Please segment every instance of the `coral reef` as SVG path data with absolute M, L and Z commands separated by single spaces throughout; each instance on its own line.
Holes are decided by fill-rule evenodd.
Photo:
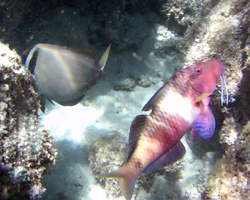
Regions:
M 123 136 L 116 133 L 110 133 L 111 135 L 95 142 L 90 148 L 89 157 L 90 164 L 93 174 L 97 175 L 98 174 L 103 174 L 117 170 L 126 160 L 128 152 L 128 144 L 126 140 Z M 140 195 L 141 189 L 148 193 L 152 193 L 152 186 L 157 183 L 155 180 L 156 177 L 161 177 L 166 185 L 166 180 L 171 182 L 172 181 L 176 182 L 180 178 L 180 174 L 179 174 L 183 167 L 178 161 L 177 163 L 164 169 L 156 171 L 157 172 L 142 173 L 136 182 L 135 187 L 134 195 L 140 199 Z M 105 188 L 107 197 L 111 199 L 116 198 L 116 199 L 121 197 L 120 186 L 118 179 L 106 179 L 97 177 L 98 182 L 100 182 Z M 161 196 L 164 196 L 166 191 L 165 190 Z M 180 194 L 178 196 L 180 199 Z
M 55 163 L 57 152 L 54 146 L 53 140 L 45 129 L 39 126 L 38 119 L 39 95 L 36 91 L 35 81 L 34 78 L 21 64 L 20 58 L 15 51 L 10 50 L 8 46 L 2 43 L 0 43 L 0 120 L 0 155 L 1 159 L 0 164 L 0 199 L 10 199 L 13 195 L 20 196 L 27 196 L 34 199 L 40 197 L 45 190 L 42 185 L 41 180 L 42 177 L 50 166 Z
M 21 48 L 21 47 L 17 45 L 18 40 L 18 36 L 16 39 L 15 36 L 20 30 L 20 27 L 24 27 L 25 24 L 29 23 L 31 18 L 35 17 L 35 18 L 40 14 L 46 11 L 46 13 L 49 9 L 53 8 L 58 5 L 59 1 L 55 0 L 47 2 L 34 0 L 24 1 L 20 1 L 16 0 L 12 1 L 6 0 L 1 0 L 0 5 L 0 26 L 1 40 L 3 40 L 11 45 L 16 47 L 17 48 Z
M 217 90 L 210 104 L 215 116 L 217 123 L 218 136 L 217 142 L 221 143 L 223 156 L 213 168 L 207 190 L 204 194 L 204 199 L 246 199 L 250 195 L 250 191 L 247 185 L 249 178 L 249 165 L 247 157 L 249 151 L 247 147 L 249 131 L 247 131 L 246 127 L 249 120 L 249 99 L 246 97 L 250 90 L 249 81 L 248 77 L 250 76 L 249 69 L 249 28 L 250 22 L 249 1 L 244 0 L 238 1 L 234 0 L 232 1 L 221 1 L 217 3 L 207 16 L 202 18 L 199 23 L 200 27 L 197 34 L 193 35 L 192 28 L 186 30 L 184 39 L 186 39 L 188 48 L 186 55 L 186 64 L 194 63 L 201 60 L 206 60 L 214 58 L 219 58 L 224 62 L 230 96 L 230 103 L 228 107 L 222 107 L 220 104 L 220 90 Z M 194 40 L 190 40 L 193 36 Z
M 89 158 L 90 164 L 93 174 L 104 174 L 117 169 L 126 159 L 126 157 L 128 153 L 128 145 L 124 137 L 120 135 L 116 134 L 112 136 L 105 138 L 94 143 L 90 148 Z M 119 180 L 117 179 L 105 179 L 101 178 L 100 180 L 102 184 L 105 184 L 105 188 L 107 192 L 107 196 L 110 197 L 116 198 L 120 196 L 121 196 L 119 185 Z
M 72 7 L 60 6 L 40 14 L 38 18 L 36 18 L 35 23 L 30 18 L 31 22 L 29 24 L 23 23 L 18 27 L 19 32 L 14 33 L 15 37 L 20 38 L 15 44 L 23 48 L 23 50 L 40 42 L 68 46 L 74 48 L 87 48 L 90 46 L 86 39 L 87 19 L 81 17 L 77 9 Z M 60 29 L 62 31 L 57 31 Z
M 142 75 L 138 78 L 137 78 L 136 82 L 139 86 L 144 87 L 150 87 L 151 86 L 151 82 L 150 78 L 145 75 Z
M 4 37 L 9 37 L 13 30 L 22 22 L 24 14 L 28 9 L 32 2 L 33 1 L 14 1 L 2 0 L 0 4 L 0 14 L 1 18 L 0 25 L 1 39 L 6 38 Z
M 114 85 L 113 89 L 118 91 L 119 90 L 129 91 L 133 91 L 136 85 L 136 83 L 134 79 L 129 77 L 127 77 L 123 74 L 119 74 L 118 76 L 117 74 L 116 80 L 114 84 Z
M 222 159 L 221 159 L 216 163 L 210 176 L 209 184 L 205 193 L 204 194 L 204 199 L 249 199 L 250 189 L 249 183 L 250 175 L 250 150 L 249 146 L 250 138 L 250 121 L 244 127 L 240 134 L 236 140 L 236 142 L 228 147 L 225 152 Z
M 41 42 L 72 46 L 74 47 L 74 43 L 79 48 L 86 48 L 88 44 L 92 45 L 99 49 L 112 43 L 112 51 L 119 51 L 131 48 L 139 48 L 144 39 L 150 35 L 150 24 L 158 16 L 151 11 L 153 9 L 152 2 L 148 0 L 142 2 L 133 0 L 125 1 L 110 1 L 106 2 L 102 1 L 91 1 L 85 0 L 81 1 L 77 0 L 68 2 L 64 0 L 56 0 L 54 1 L 47 2 L 39 1 L 28 1 L 27 5 L 24 5 L 20 2 L 23 12 L 20 11 L 16 13 L 18 20 L 11 16 L 11 21 L 7 20 L 3 22 L 3 26 L 11 27 L 12 40 L 15 39 L 15 48 L 25 46 L 25 48 L 36 43 Z M 81 36 L 86 34 L 88 40 L 83 41 L 83 36 Z M 8 36 L 8 43 L 13 43 Z M 6 9 L 2 9 L 5 16 Z M 29 10 L 29 12 L 25 14 L 24 10 Z M 82 45 L 78 45 L 81 39 Z M 15 24 L 10 23 L 15 20 Z M 62 31 L 57 31 L 58 29 L 62 29 Z M 36 42 L 39 37 L 40 41 Z M 14 9 L 10 13 L 14 13 Z
M 149 0 L 141 1 L 130 0 L 126 1 L 118 1 L 116 0 L 111 3 L 102 1 L 90 1 L 90 7 L 87 9 L 93 11 L 96 15 L 89 15 L 91 22 L 95 20 L 95 23 L 89 23 L 88 28 L 89 42 L 95 46 L 100 46 L 107 45 L 112 43 L 112 47 L 114 51 L 120 51 L 129 48 L 134 47 L 138 47 L 147 36 L 149 36 L 149 26 L 147 22 L 151 16 L 148 14 L 153 3 Z M 103 10 L 107 11 L 103 14 Z M 107 38 L 104 41 L 103 38 Z
M 166 20 L 167 26 L 170 30 L 175 32 L 179 34 L 179 35 L 183 35 L 186 29 L 189 27 L 196 25 L 204 15 L 206 13 L 214 6 L 215 2 L 216 1 L 205 1 L 197 0 L 199 1 L 181 0 L 159 0 L 158 3 L 159 4 L 158 8 L 164 19 Z

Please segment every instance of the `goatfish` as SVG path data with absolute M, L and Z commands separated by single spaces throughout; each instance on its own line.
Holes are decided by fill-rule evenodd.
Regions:
M 215 90 L 219 77 L 223 77 L 224 84 L 225 82 L 224 68 L 222 64 L 219 60 L 211 60 L 209 61 L 192 65 L 185 68 L 179 72 L 154 94 L 154 95 L 142 109 L 144 111 L 151 111 L 150 115 L 140 115 L 135 117 L 130 128 L 129 141 L 129 152 L 127 162 L 125 165 L 116 171 L 106 174 L 100 175 L 97 177 L 110 178 L 119 178 L 121 191 L 126 200 L 131 200 L 136 179 L 143 172 L 149 172 L 166 166 L 182 158 L 185 153 L 185 147 L 180 141 L 183 136 L 189 129 L 193 128 L 193 136 L 199 134 L 206 139 L 214 133 L 208 131 L 214 131 L 214 119 L 212 112 L 208 106 L 210 100 L 210 96 Z M 207 124 L 212 124 L 208 126 L 209 130 L 204 130 L 208 128 L 205 123 L 198 123 L 203 121 L 204 117 Z M 225 92 L 223 88 L 223 93 Z
M 81 101 L 89 89 L 93 86 L 101 79 L 108 57 L 111 46 L 110 44 L 99 62 L 99 69 L 95 63 L 95 59 L 92 51 L 88 49 L 79 50 L 67 47 L 49 44 L 44 44 L 40 43 L 24 51 L 22 58 L 25 63 L 26 68 L 30 70 L 35 77 L 37 84 L 37 88 L 41 95 L 47 98 L 50 102 L 54 101 L 64 106 L 71 106 L 75 105 Z M 44 105 L 42 105 L 42 110 L 44 109 Z

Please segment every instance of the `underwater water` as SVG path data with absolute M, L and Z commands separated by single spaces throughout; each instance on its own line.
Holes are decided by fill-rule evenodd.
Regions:
M 1 71 L 1 99 L 0 128 L 2 141 L 1 152 L 3 154 L 0 169 L 4 181 L 0 183 L 1 198 L 6 199 L 80 200 L 123 199 L 131 199 L 126 189 L 121 190 L 118 179 L 97 176 L 115 171 L 122 167 L 136 150 L 140 146 L 143 150 L 139 157 L 144 163 L 160 151 L 160 142 L 146 142 L 148 134 L 134 118 L 139 115 L 150 115 L 156 106 L 169 120 L 162 127 L 173 121 L 174 125 L 167 125 L 177 131 L 167 135 L 165 144 L 185 129 L 178 140 L 184 145 L 184 149 L 171 153 L 172 144 L 164 146 L 170 153 L 164 162 L 166 167 L 145 173 L 152 162 L 138 174 L 132 193 L 132 200 L 195 199 L 247 199 L 250 190 L 248 182 L 249 178 L 249 120 L 247 91 L 250 91 L 246 80 L 249 73 L 249 62 L 248 53 L 241 57 L 238 52 L 248 52 L 249 28 L 242 29 L 249 24 L 249 9 L 240 9 L 250 6 L 249 1 L 185 1 L 177 0 L 153 2 L 149 1 L 74 1 L 70 2 L 61 0 L 48 3 L 31 1 L 25 4 L 13 2 L 13 7 L 6 1 L 1 2 L 0 15 L 5 16 L 0 24 L 7 27 L 2 39 L 21 56 L 23 51 L 39 43 L 61 45 L 57 48 L 40 46 L 40 49 L 31 48 L 23 62 L 33 74 L 37 89 L 44 97 L 44 111 L 35 106 L 40 102 L 38 95 L 31 101 L 29 89 L 21 96 L 35 108 L 29 112 L 20 111 L 21 115 L 9 114 L 15 106 L 25 110 L 27 105 L 15 103 L 19 98 L 14 98 L 11 110 L 8 98 L 3 96 L 10 90 L 11 98 L 18 94 L 12 86 L 7 89 L 9 79 L 4 77 L 9 71 Z M 45 129 L 52 138 L 47 142 L 40 138 L 31 140 L 33 152 L 38 152 L 41 147 L 52 146 L 49 154 L 39 153 L 35 157 L 43 156 L 43 161 L 24 161 L 31 158 L 18 152 L 25 144 L 26 138 L 23 145 L 14 144 L 16 153 L 5 156 L 8 141 L 15 140 L 11 137 L 7 141 L 13 123 L 10 116 L 14 119 L 25 115 L 24 128 L 15 129 L 14 134 L 31 136 L 27 127 L 32 126 L 27 122 L 38 116 L 38 122 L 34 126 Z M 222 61 L 221 70 L 217 75 L 216 69 L 207 65 L 194 68 L 190 75 L 185 75 L 174 83 L 174 89 L 168 89 L 160 94 L 165 100 L 156 99 L 148 109 L 142 110 L 156 92 L 186 66 L 214 59 Z M 198 125 L 195 133 L 190 130 L 204 109 L 197 101 L 212 109 L 210 113 L 205 113 L 206 118 L 205 125 L 211 125 L 202 136 Z M 229 104 L 221 104 L 221 97 L 228 89 L 230 94 Z M 139 162 L 139 167 L 125 173 L 132 177 L 143 164 Z M 25 170 L 17 165 L 16 157 L 22 157 L 20 163 L 25 163 Z M 14 13 L 23 19 L 19 21 L 6 8 L 12 8 Z M 34 167 L 35 172 L 27 178 L 24 174 Z M 15 82 L 25 88 L 30 88 L 17 78 Z M 138 130 L 134 129 L 134 137 L 129 135 L 133 130 L 133 125 L 145 135 L 139 135 Z M 172 119 L 171 114 L 181 115 L 184 119 Z M 159 128 L 153 133 L 152 140 L 156 138 L 158 132 L 164 132 Z M 228 83 L 216 79 L 225 74 Z M 198 92 L 189 96 L 183 94 L 187 90 Z M 201 81 L 193 81 L 200 73 L 202 69 Z M 104 52 L 111 43 L 111 48 L 108 56 Z M 32 78 L 27 74 L 25 81 L 30 84 Z M 6 175 L 8 170 L 12 172 L 9 166 L 13 168 L 13 175 Z M 41 176 L 36 167 L 42 165 Z M 167 159 L 177 161 L 167 165 Z M 201 94 L 212 94 L 211 99 Z M 28 10 L 26 14 L 19 10 L 22 8 Z M 103 65 L 102 55 L 107 57 Z M 6 61 L 1 57 L 2 67 Z M 8 186 L 9 182 L 13 182 L 13 188 Z M 196 106 L 189 109 L 191 102 Z M 5 165 L 5 158 L 11 165 Z M 69 79 L 60 78 L 61 74 Z M 34 131 L 38 136 L 41 132 Z M 216 131 L 210 131 L 214 126 Z M 56 86 L 61 86 L 59 91 Z M 194 134 L 198 135 L 193 139 Z M 84 90 L 86 94 L 80 92 Z

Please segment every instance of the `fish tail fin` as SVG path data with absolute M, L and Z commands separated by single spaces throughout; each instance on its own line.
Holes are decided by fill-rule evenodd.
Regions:
M 122 168 L 118 170 L 107 174 L 101 175 L 99 175 L 99 177 L 108 178 L 120 178 L 120 187 L 122 194 L 125 198 L 126 200 L 130 200 L 132 197 L 133 192 L 135 184 L 135 181 L 137 176 L 133 173 L 132 174 L 127 172 L 126 170 L 122 170 L 125 168 Z
M 131 175 L 127 175 L 122 179 L 120 181 L 120 188 L 122 193 L 126 200 L 130 200 L 132 197 L 133 192 L 135 184 L 135 180 L 137 179 L 133 178 L 135 177 Z
M 100 70 L 103 70 L 106 64 L 109 54 L 111 46 L 111 44 L 110 44 L 103 55 L 100 60 L 99 65 Z

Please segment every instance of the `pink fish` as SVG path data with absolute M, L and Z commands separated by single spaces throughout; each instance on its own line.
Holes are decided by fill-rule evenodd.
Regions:
M 209 124 L 209 131 L 214 131 L 215 121 L 212 112 L 208 106 L 210 99 L 209 95 L 213 93 L 216 87 L 219 77 L 222 77 L 223 85 L 225 85 L 224 71 L 223 66 L 219 60 L 212 60 L 207 62 L 192 65 L 185 68 L 178 73 L 161 88 L 155 94 L 143 108 L 142 111 L 151 111 L 150 115 L 142 115 L 136 116 L 132 123 L 130 130 L 129 145 L 129 153 L 127 163 L 118 170 L 104 175 L 100 175 L 100 177 L 111 178 L 120 178 L 120 186 L 122 194 L 127 200 L 131 199 L 136 179 L 141 173 L 155 170 L 174 162 L 182 157 L 185 153 L 185 148 L 180 140 L 187 131 L 193 127 L 192 137 L 199 133 L 202 137 L 207 138 L 206 125 Z M 204 134 L 200 131 L 204 129 Z

